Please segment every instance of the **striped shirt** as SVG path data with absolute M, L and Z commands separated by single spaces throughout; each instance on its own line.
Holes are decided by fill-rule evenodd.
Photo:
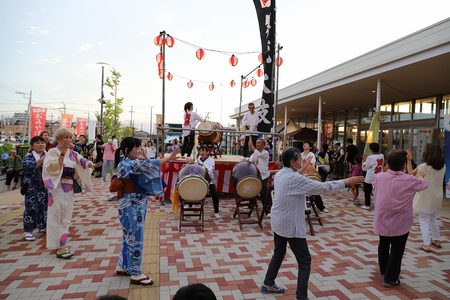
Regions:
M 400 236 L 409 232 L 413 224 L 414 215 L 413 214 L 413 199 L 416 192 L 424 190 L 429 186 L 426 180 L 420 179 L 412 175 L 408 175 L 401 171 L 394 171 L 390 170 L 377 174 L 372 184 L 375 190 L 374 197 L 374 204 L 376 208 L 374 220 L 374 233 L 381 236 Z
M 285 167 L 274 176 L 274 189 L 275 193 L 271 210 L 271 227 L 274 232 L 283 237 L 290 238 L 306 238 L 305 205 L 305 195 L 312 195 L 330 194 L 345 187 L 343 180 L 321 182 L 312 180 L 295 171 L 289 167 Z

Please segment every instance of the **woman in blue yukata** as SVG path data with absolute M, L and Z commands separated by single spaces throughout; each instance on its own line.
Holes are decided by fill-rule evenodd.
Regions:
M 148 159 L 146 149 L 139 139 L 131 137 L 127 137 L 122 140 L 120 148 L 115 152 L 115 166 L 118 167 L 118 174 L 117 179 L 121 180 L 123 185 L 118 191 L 118 211 L 119 219 L 122 225 L 123 237 L 120 249 L 119 258 L 115 273 L 119 275 L 131 276 L 130 284 L 145 285 L 153 285 L 153 280 L 146 275 L 142 273 L 142 264 L 144 240 L 144 231 L 147 203 L 147 195 L 158 196 L 163 195 L 163 184 L 161 178 L 160 166 L 170 160 L 176 160 L 179 149 L 175 149 L 168 158 L 156 159 Z M 120 156 L 120 150 L 123 154 L 124 158 L 119 164 Z

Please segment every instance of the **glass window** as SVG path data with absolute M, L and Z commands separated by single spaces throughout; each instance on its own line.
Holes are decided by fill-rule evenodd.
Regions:
M 410 100 L 409 102 L 403 102 L 395 103 L 394 106 L 394 111 L 392 116 L 392 120 L 393 122 L 398 121 L 410 121 L 411 119 L 412 104 Z
M 440 113 L 441 118 L 444 114 L 450 114 L 450 95 L 444 95 L 442 99 L 442 103 Z
M 437 98 L 433 97 L 431 98 L 423 99 L 419 99 L 415 101 L 414 111 L 413 118 L 415 120 L 426 119 L 430 119 L 435 118 L 436 110 L 436 99 Z
M 390 104 L 386 105 L 384 105 L 380 106 L 380 118 L 381 122 L 390 122 L 391 117 L 391 113 L 392 105 Z
M 374 107 L 366 107 L 361 109 L 361 124 L 370 124 L 374 113 Z

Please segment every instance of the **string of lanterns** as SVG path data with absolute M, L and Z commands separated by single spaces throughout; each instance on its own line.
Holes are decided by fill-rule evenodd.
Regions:
M 160 34 L 154 38 L 154 44 L 157 46 L 162 47 L 164 43 L 167 47 L 172 48 L 175 44 L 175 38 L 168 34 L 164 37 Z M 205 49 L 192 44 L 178 39 L 176 39 L 181 42 L 185 43 L 193 47 L 197 48 L 195 55 L 198 60 L 203 60 L 206 54 Z M 163 69 L 162 65 L 164 58 L 163 54 L 161 52 L 156 55 L 156 60 L 158 64 L 158 74 L 161 79 L 163 76 Z M 257 80 L 253 77 L 249 81 L 247 77 L 242 83 L 242 87 L 246 88 L 250 86 L 257 86 Z M 233 53 L 229 60 L 229 64 L 233 67 L 238 64 L 238 59 Z M 263 76 L 265 70 L 258 68 L 255 73 L 257 77 Z M 277 67 L 281 66 L 284 60 L 280 57 L 281 58 L 276 58 L 275 63 Z M 264 62 L 264 56 L 261 52 L 258 56 L 258 60 L 262 65 Z M 215 50 L 211 49 L 206 49 L 207 51 L 211 51 L 228 54 L 232 52 Z M 167 72 L 166 78 L 171 81 L 174 77 L 171 72 Z M 194 85 L 193 81 L 189 80 L 187 86 L 190 90 Z M 215 86 L 213 82 L 211 82 L 208 87 L 210 91 L 214 90 Z M 235 80 L 231 80 L 230 85 L 232 88 L 236 86 Z M 257 52 L 234 52 L 237 53 L 245 54 L 252 53 L 259 53 Z

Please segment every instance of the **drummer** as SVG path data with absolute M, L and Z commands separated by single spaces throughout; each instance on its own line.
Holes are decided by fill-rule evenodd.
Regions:
M 187 158 L 188 160 L 200 165 L 203 165 L 208 171 L 209 176 L 211 180 L 209 187 L 209 193 L 213 200 L 214 211 L 214 215 L 216 219 L 221 219 L 221 216 L 219 214 L 219 200 L 217 192 L 214 178 L 215 162 L 213 158 L 209 157 L 208 152 L 208 148 L 205 146 L 201 146 L 199 149 L 199 154 L 197 159 L 191 159 Z
M 204 122 L 206 121 L 195 112 L 193 110 L 194 107 L 192 102 L 188 102 L 184 105 L 184 109 L 185 113 L 184 115 L 183 130 L 183 144 L 181 150 L 181 156 L 185 156 L 185 152 L 189 158 L 190 157 L 194 146 L 195 140 L 195 131 L 192 129 L 195 129 L 197 121 L 200 122 Z
M 244 145 L 243 150 L 243 155 L 244 157 L 248 157 L 250 156 L 249 141 L 250 137 L 254 146 L 258 137 L 258 135 L 254 133 L 253 132 L 257 131 L 257 127 L 259 122 L 259 112 L 255 111 L 255 107 L 254 103 L 249 103 L 248 106 L 249 111 L 245 113 L 243 118 L 242 119 L 241 123 L 241 127 L 244 127 L 247 133 L 245 137 Z
M 265 145 L 264 139 L 260 138 L 256 140 L 256 148 L 253 144 L 251 138 L 248 143 L 249 149 L 254 153 L 250 156 L 249 160 L 255 164 L 259 171 L 261 176 L 262 181 L 262 185 L 260 195 L 261 200 L 263 209 L 266 214 L 266 216 L 270 218 L 270 211 L 267 211 L 265 207 L 266 203 L 267 187 L 268 180 L 270 176 L 270 173 L 268 169 L 269 157 L 269 153 L 264 149 Z

